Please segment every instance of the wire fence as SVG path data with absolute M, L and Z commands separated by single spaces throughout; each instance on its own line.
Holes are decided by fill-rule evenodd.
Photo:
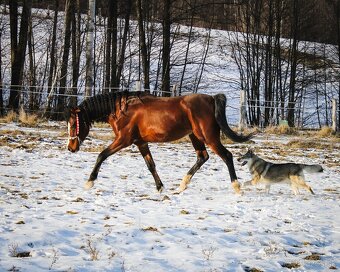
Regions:
M 265 115 L 265 111 L 271 111 L 269 124 L 276 125 L 285 118 L 279 115 L 292 109 L 296 110 L 296 126 L 300 128 L 316 128 L 332 124 L 334 116 L 339 116 L 340 111 L 338 106 L 334 106 L 331 99 L 321 104 L 317 107 L 313 104 L 303 103 L 302 108 L 295 105 L 292 107 L 288 101 L 264 100 L 245 100 L 244 105 L 245 113 L 241 113 L 242 106 L 240 102 L 241 96 L 234 93 L 225 92 L 227 99 L 227 105 L 226 110 L 229 124 L 238 125 L 241 121 L 241 115 L 248 116 L 252 111 L 260 114 L 259 127 L 264 126 Z M 15 86 L 5 85 L 0 87 L 3 103 L 0 107 L 1 112 L 5 113 L 11 110 L 8 106 L 8 102 L 11 88 L 17 89 L 19 94 L 20 108 L 26 112 L 31 114 L 35 114 L 47 117 L 53 114 L 63 114 L 63 111 L 58 111 L 54 105 L 59 97 L 65 98 L 65 105 L 66 107 L 71 99 L 75 98 L 78 103 L 89 97 L 85 93 L 85 88 L 61 87 L 51 86 Z M 148 92 L 156 96 L 178 96 L 177 85 L 172 86 L 171 90 L 165 92 L 161 90 L 147 90 L 142 88 L 140 81 L 132 88 L 116 88 L 94 89 L 92 91 L 94 95 L 104 92 L 119 91 L 143 91 Z M 219 93 L 219 91 L 207 93 L 211 95 Z M 32 107 L 32 99 L 38 100 L 33 105 Z M 181 95 L 185 95 L 190 92 L 182 92 Z M 49 100 L 52 103 L 51 107 L 48 107 Z M 61 93 L 59 89 L 63 89 Z

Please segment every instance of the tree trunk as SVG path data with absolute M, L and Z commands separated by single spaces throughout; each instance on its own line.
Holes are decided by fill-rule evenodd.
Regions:
M 272 64 L 272 49 L 273 37 L 274 17 L 273 2 L 269 0 L 268 6 L 269 11 L 268 9 L 269 14 L 267 24 L 268 29 L 268 33 L 266 39 L 266 46 L 265 69 L 265 82 L 264 91 L 265 102 L 264 123 L 264 127 L 268 126 L 271 122 L 272 118 L 273 96 L 273 82 L 272 71 L 273 73 Z
M 197 75 L 197 77 L 195 81 L 196 85 L 194 91 L 194 93 L 197 93 L 198 91 L 199 85 L 201 81 L 203 72 L 204 71 L 204 67 L 206 62 L 206 58 L 208 53 L 210 44 L 211 30 L 211 24 L 208 31 L 208 34 L 206 38 L 206 44 L 203 56 L 201 62 L 199 71 Z
M 182 71 L 180 83 L 179 88 L 179 96 L 181 96 L 182 92 L 182 88 L 185 74 L 186 70 L 187 63 L 189 52 L 192 36 L 193 25 L 194 15 L 195 14 L 194 11 L 192 11 L 190 19 L 190 27 L 188 37 L 188 39 L 187 43 L 185 56 L 183 69 Z M 194 6 L 196 3 L 196 1 L 194 1 Z
M 122 38 L 121 47 L 118 59 L 117 68 L 117 75 L 116 77 L 117 85 L 119 88 L 120 84 L 121 78 L 125 60 L 125 54 L 127 43 L 128 36 L 130 23 L 131 8 L 132 4 L 132 0 L 126 0 L 126 4 L 124 26 L 123 36 Z
M 74 1 L 72 0 L 66 0 L 65 7 L 65 24 L 64 45 L 64 49 L 62 59 L 60 78 L 59 93 L 57 101 L 56 116 L 57 119 L 61 119 L 65 106 L 65 90 L 67 85 L 68 63 L 70 49 L 71 39 L 71 31 L 72 15 L 74 11 Z
M 4 114 L 4 109 L 3 92 L 3 87 L 2 70 L 2 30 L 0 30 L 0 116 L 3 116 Z
M 138 21 L 139 33 L 139 41 L 142 60 L 142 64 L 144 77 L 144 89 L 150 89 L 150 80 L 149 78 L 150 64 L 147 51 L 146 40 L 145 32 L 144 17 L 142 5 L 141 0 L 136 0 L 137 17 Z
M 30 89 L 29 98 L 29 110 L 32 111 L 39 108 L 37 104 L 36 97 L 38 96 L 36 92 L 36 73 L 35 68 L 36 70 L 35 63 L 34 40 L 32 25 L 32 22 L 30 21 L 29 25 L 28 42 L 29 62 L 30 71 L 29 72 L 29 86 L 30 84 L 29 91 Z
M 112 24 L 113 18 L 113 11 L 115 7 L 115 1 L 109 1 L 109 8 L 108 6 L 109 12 L 107 20 L 106 37 L 105 62 L 105 75 L 104 92 L 108 92 L 111 84 L 111 54 L 112 36 L 112 32 L 113 32 L 112 28 L 113 22 Z
M 88 97 L 92 96 L 92 93 L 94 85 L 94 60 L 93 56 L 94 54 L 93 50 L 94 44 L 94 33 L 95 11 L 95 0 L 89 0 L 88 14 L 87 33 L 86 59 L 86 79 L 85 96 Z
M 20 86 L 22 84 L 24 63 L 25 61 L 26 49 L 27 45 L 29 21 L 31 16 L 31 10 L 32 0 L 23 0 L 23 4 L 21 20 L 20 25 L 19 42 L 17 41 L 18 25 L 18 0 L 10 0 L 10 19 L 11 41 L 11 60 L 12 64 L 11 71 L 11 89 L 9 101 L 9 108 L 14 110 L 18 110 L 19 106 Z
M 288 98 L 288 106 L 287 117 L 288 125 L 292 127 L 294 127 L 295 123 L 295 103 L 296 85 L 297 65 L 297 61 L 298 55 L 297 57 L 298 49 L 298 20 L 299 22 L 298 1 L 300 0 L 294 0 L 293 3 L 293 19 L 292 30 L 291 30 L 293 35 L 292 36 L 293 41 L 291 49 L 291 59 L 290 80 Z
M 170 11 L 171 7 L 171 0 L 164 0 L 163 15 L 162 21 L 163 35 L 163 41 L 162 62 L 162 92 L 163 96 L 169 96 L 171 95 L 170 90 L 170 48 L 171 44 L 170 40 L 171 36 L 170 30 L 171 32 L 171 15 Z
M 340 65 L 340 2 L 338 1 L 336 1 L 336 15 L 337 29 L 337 33 L 338 53 L 338 65 Z M 338 111 L 338 116 L 337 120 L 338 122 L 337 127 L 339 130 L 340 126 L 340 78 L 339 76 L 338 85 Z
M 80 33 L 80 22 L 81 18 L 80 9 L 80 0 L 77 0 L 76 4 L 76 8 L 72 15 L 72 89 L 71 93 L 70 102 L 69 104 L 72 106 L 76 106 L 77 104 L 77 88 L 78 86 L 80 58 L 81 51 L 80 48 L 81 44 Z
M 112 15 L 112 23 L 111 27 L 112 35 L 111 59 L 111 68 L 110 66 L 111 74 L 111 78 L 110 87 L 116 89 L 117 91 L 119 87 L 118 83 L 117 74 L 117 51 L 118 45 L 117 40 L 118 36 L 117 29 L 117 21 L 118 17 L 117 6 L 117 1 L 113 1 L 113 6 Z
M 45 114 L 49 115 L 51 110 L 51 104 L 53 96 L 52 95 L 54 91 L 54 89 L 52 89 L 52 84 L 56 68 L 56 60 L 55 62 L 56 56 L 56 44 L 57 28 L 58 16 L 59 4 L 59 0 L 55 0 L 54 13 L 53 23 L 52 38 L 50 45 L 51 45 L 50 58 L 50 63 L 48 81 L 48 91 L 47 89 L 48 96 Z

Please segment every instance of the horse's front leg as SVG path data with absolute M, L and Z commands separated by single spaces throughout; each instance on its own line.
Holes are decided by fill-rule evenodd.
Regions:
M 98 155 L 97 160 L 94 167 L 92 171 L 89 179 L 85 184 L 85 189 L 89 189 L 93 187 L 94 185 L 94 181 L 97 179 L 98 173 L 103 162 L 110 156 L 117 152 L 123 148 L 128 146 L 128 144 L 125 144 L 117 138 L 116 138 L 114 142 L 108 147 L 105 149 Z
M 153 176 L 153 177 L 155 181 L 157 190 L 161 193 L 163 189 L 163 185 L 158 174 L 156 170 L 155 164 L 150 151 L 147 143 L 141 143 L 143 144 L 138 144 L 138 147 L 146 163 L 149 170 Z

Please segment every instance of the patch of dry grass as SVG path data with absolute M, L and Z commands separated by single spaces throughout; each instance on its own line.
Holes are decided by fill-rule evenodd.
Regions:
M 264 132 L 269 134 L 284 135 L 294 135 L 298 134 L 298 132 L 296 128 L 290 127 L 288 125 L 282 124 L 283 125 L 275 126 L 269 126 L 264 129 Z
M 114 140 L 114 136 L 113 132 L 106 133 L 102 133 L 94 132 L 90 131 L 89 136 L 96 139 L 104 141 L 112 141 Z
M 334 148 L 333 144 L 323 143 L 319 142 L 321 141 L 314 140 L 296 139 L 289 141 L 286 145 L 287 147 L 292 148 L 314 149 L 320 149 L 331 150 Z
M 4 123 L 8 123 L 13 122 L 17 120 L 17 114 L 13 111 L 9 111 L 4 117 L 0 119 L 0 122 Z
M 282 263 L 281 265 L 282 267 L 291 269 L 295 268 L 299 268 L 300 266 L 300 264 L 296 262 L 291 262 L 293 263 Z
M 36 125 L 38 122 L 38 116 L 35 114 L 27 114 L 22 108 L 19 113 L 19 115 L 18 119 L 21 123 L 22 125 L 29 126 L 36 126 Z
M 327 126 L 325 126 L 321 128 L 316 134 L 316 136 L 322 138 L 327 137 L 331 137 L 333 135 L 332 128 Z
M 100 128 L 110 128 L 112 127 L 108 124 L 110 123 L 104 122 L 95 122 L 93 126 L 93 127 Z
M 4 123 L 19 122 L 24 126 L 31 126 L 33 127 L 37 125 L 38 121 L 38 115 L 34 114 L 30 114 L 26 113 L 23 109 L 21 109 L 18 114 L 14 111 L 9 111 L 4 117 L 0 119 L 0 122 Z
M 312 254 L 307 256 L 304 258 L 305 260 L 316 261 L 321 260 L 321 254 L 317 253 L 312 253 Z

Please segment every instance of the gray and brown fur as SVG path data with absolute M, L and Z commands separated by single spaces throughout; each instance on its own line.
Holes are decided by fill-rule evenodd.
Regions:
M 253 179 L 242 184 L 245 185 L 255 185 L 259 183 L 264 183 L 267 193 L 269 193 L 270 187 L 272 184 L 279 183 L 290 183 L 292 190 L 296 196 L 299 192 L 299 188 L 303 188 L 310 192 L 310 193 L 314 194 L 313 190 L 306 182 L 304 176 L 303 171 L 310 173 L 315 173 L 322 172 L 323 170 L 322 166 L 317 164 L 311 165 L 302 164 L 294 163 L 280 163 L 280 164 L 269 162 L 265 160 L 254 154 L 253 150 L 248 150 L 247 153 L 238 158 L 238 160 L 243 165 L 247 164 Z

